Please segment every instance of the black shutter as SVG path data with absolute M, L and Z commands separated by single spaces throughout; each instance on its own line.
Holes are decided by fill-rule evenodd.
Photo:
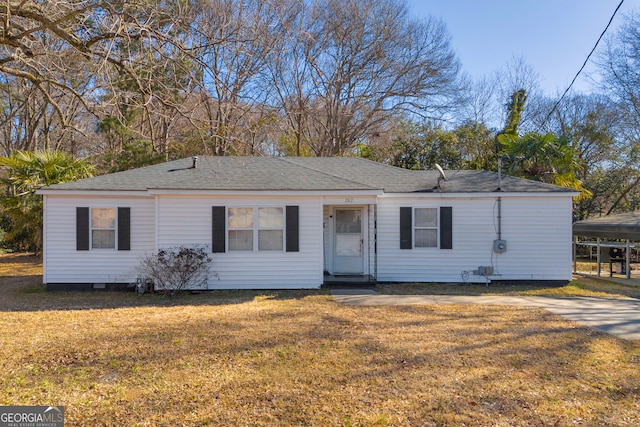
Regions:
M 130 207 L 118 207 L 118 228 L 117 232 L 118 250 L 121 251 L 130 251 L 130 234 L 131 230 L 130 223 Z
M 452 207 L 440 207 L 440 249 L 452 249 Z
M 89 207 L 76 207 L 76 248 L 78 251 L 83 250 L 89 250 L 89 246 L 90 242 L 89 235 L 90 232 L 89 227 Z
M 226 248 L 226 217 L 225 206 L 212 206 L 212 253 L 221 253 L 225 252 Z
M 286 206 L 286 252 L 299 252 L 299 206 Z
M 400 207 L 400 249 L 412 249 L 412 207 Z

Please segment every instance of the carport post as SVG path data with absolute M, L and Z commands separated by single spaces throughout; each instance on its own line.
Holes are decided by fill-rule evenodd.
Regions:
M 597 238 L 597 276 L 600 277 L 601 275 L 601 263 L 600 244 L 600 238 Z
M 630 255 L 630 244 L 629 239 L 626 239 L 626 279 L 630 279 L 631 278 L 631 274 Z
M 573 243 L 573 273 L 576 274 L 577 270 L 576 251 L 578 239 L 578 236 L 574 236 Z

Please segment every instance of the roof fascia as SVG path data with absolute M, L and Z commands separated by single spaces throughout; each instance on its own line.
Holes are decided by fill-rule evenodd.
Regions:
M 479 198 L 500 197 L 504 196 L 513 197 L 575 197 L 579 195 L 579 192 L 568 191 L 566 192 L 479 192 L 457 193 L 420 192 L 404 193 L 385 193 L 379 197 L 386 198 L 445 198 L 449 199 L 462 198 Z
M 107 196 L 112 197 L 128 196 L 143 197 L 151 197 L 152 195 L 145 190 L 133 191 L 135 190 L 74 190 L 68 189 L 60 190 L 43 188 L 43 189 L 36 190 L 36 194 L 50 196 L 98 196 L 103 197 Z

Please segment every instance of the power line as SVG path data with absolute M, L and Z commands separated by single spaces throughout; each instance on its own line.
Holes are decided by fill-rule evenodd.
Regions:
M 557 102 L 555 104 L 543 122 L 540 126 L 542 129 L 559 105 L 571 88 L 576 80 L 579 76 L 587 64 L 590 58 L 596 49 L 599 43 L 609 28 L 612 22 L 618 11 L 624 2 L 624 0 L 621 0 L 620 2 L 614 11 L 605 28 L 600 35 L 595 44 L 582 65 L 571 82 Z

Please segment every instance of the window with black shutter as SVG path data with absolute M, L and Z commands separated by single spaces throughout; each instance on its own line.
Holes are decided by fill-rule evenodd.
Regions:
M 212 253 L 224 253 L 226 249 L 226 211 L 225 206 L 212 206 Z
M 400 207 L 400 249 L 413 249 L 412 234 L 413 234 L 412 215 L 413 207 Z
M 131 247 L 131 208 L 127 207 L 109 208 L 102 208 L 76 207 L 76 249 L 79 251 L 84 251 L 92 249 L 116 249 L 120 251 L 128 251 Z
M 90 246 L 90 226 L 89 215 L 90 207 L 76 207 L 76 249 L 79 251 L 85 251 L 89 250 Z
M 400 207 L 400 249 L 427 248 L 434 248 L 438 247 L 438 237 L 439 237 L 439 249 L 452 249 L 453 234 L 452 233 L 452 207 L 426 208 Z
M 452 243 L 453 239 L 452 230 L 452 207 L 440 207 L 440 249 L 452 249 Z
M 117 224 L 118 226 L 117 231 L 118 251 L 128 251 L 131 249 L 130 234 L 131 233 L 130 216 L 131 209 L 128 207 L 118 207 L 118 220 Z
M 286 252 L 299 252 L 299 206 L 286 206 Z
M 212 244 L 213 252 L 240 251 L 276 251 L 299 252 L 299 206 L 273 207 L 236 207 L 212 206 Z

